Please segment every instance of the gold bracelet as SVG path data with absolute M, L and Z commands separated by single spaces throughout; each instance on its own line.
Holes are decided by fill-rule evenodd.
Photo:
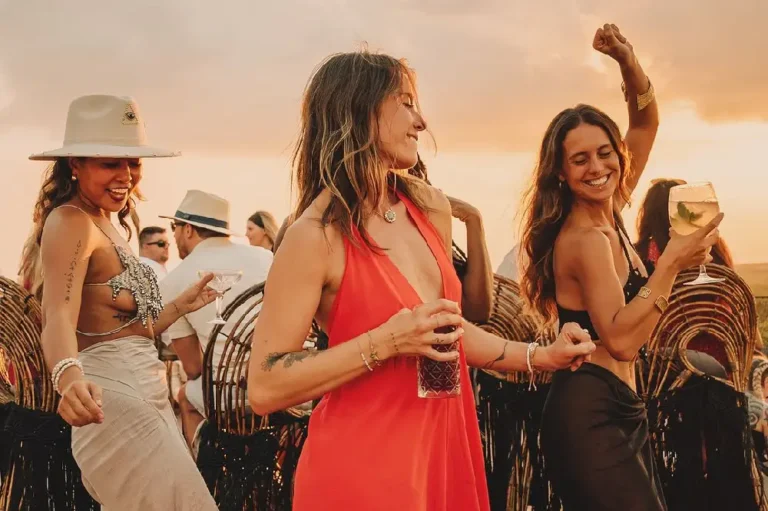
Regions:
M 647 107 L 650 103 L 654 101 L 655 97 L 655 90 L 651 81 L 648 78 L 649 88 L 645 93 L 641 94 L 637 94 L 637 110 L 641 111 Z M 625 102 L 628 101 L 628 96 L 625 82 L 622 82 L 621 87 L 622 91 L 624 94 Z
M 665 296 L 661 295 L 656 298 L 654 304 L 659 311 L 663 314 L 665 312 L 669 305 L 668 299 Z M 647 299 L 651 294 L 650 288 L 644 286 L 639 289 L 638 294 L 639 298 Z
M 369 330 L 367 334 L 369 342 L 370 352 L 370 357 L 376 367 L 381 367 L 382 363 L 378 356 L 378 355 L 373 345 L 372 336 Z
M 369 372 L 373 372 L 373 369 L 370 365 L 365 356 L 361 346 L 360 343 L 359 338 L 356 339 L 361 358 Z

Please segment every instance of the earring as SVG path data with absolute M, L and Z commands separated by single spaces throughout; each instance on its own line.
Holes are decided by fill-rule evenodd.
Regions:
M 72 182 L 73 181 L 77 181 L 77 176 L 73 174 L 71 177 Z

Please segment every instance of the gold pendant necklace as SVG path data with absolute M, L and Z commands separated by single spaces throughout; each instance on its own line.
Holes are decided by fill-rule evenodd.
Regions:
M 391 207 L 385 211 L 383 215 L 383 219 L 384 218 L 386 222 L 390 223 L 390 224 L 395 222 L 397 217 L 396 214 L 392 208 Z

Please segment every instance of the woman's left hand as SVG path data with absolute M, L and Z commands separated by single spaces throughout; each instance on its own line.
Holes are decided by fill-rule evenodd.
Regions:
M 618 27 L 613 24 L 605 24 L 602 28 L 598 28 L 593 39 L 593 48 L 598 51 L 609 56 L 621 64 L 629 63 L 634 57 L 633 47 L 626 38 L 621 33 Z
M 567 323 L 562 326 L 560 333 L 553 344 L 541 348 L 535 353 L 533 362 L 537 367 L 549 371 L 563 369 L 570 367 L 573 372 L 580 367 L 585 361 L 589 361 L 591 354 L 595 351 L 596 347 L 589 334 L 576 323 Z M 543 351 L 540 358 L 539 351 Z
M 206 286 L 213 279 L 214 275 L 210 273 L 188 288 L 176 298 L 173 303 L 177 306 L 180 313 L 185 314 L 198 310 L 213 301 L 219 293 Z

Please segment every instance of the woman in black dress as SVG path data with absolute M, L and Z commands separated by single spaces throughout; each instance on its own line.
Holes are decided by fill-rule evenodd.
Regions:
M 620 214 L 640 176 L 654 141 L 659 119 L 652 86 L 633 54 L 632 47 L 614 25 L 606 25 L 596 32 L 593 48 L 612 57 L 620 66 L 629 113 L 629 131 L 623 140 L 616 123 L 595 107 L 580 105 L 557 114 L 546 131 L 529 199 L 529 210 L 522 243 L 529 264 L 524 271 L 520 288 L 531 309 L 547 324 L 577 322 L 588 331 L 598 345 L 589 362 L 576 371 L 555 372 L 543 414 L 541 441 L 549 476 L 566 510 L 613 511 L 666 510 L 648 439 L 648 426 L 644 404 L 636 393 L 634 362 L 661 315 L 678 271 L 709 260 L 708 249 L 717 239 L 716 228 L 722 217 L 687 237 L 673 235 L 650 280 L 624 229 Z

